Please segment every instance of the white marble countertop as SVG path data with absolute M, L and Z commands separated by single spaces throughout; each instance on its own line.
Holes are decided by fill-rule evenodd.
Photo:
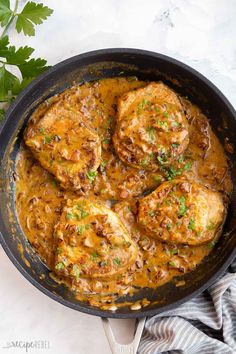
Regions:
M 36 27 L 36 37 L 28 38 L 15 34 L 13 30 L 10 34 L 15 45 L 30 45 L 36 48 L 35 55 L 45 57 L 51 65 L 71 56 L 95 49 L 113 47 L 128 47 L 145 49 L 163 53 L 185 62 L 199 71 L 217 85 L 236 108 L 236 27 L 235 23 L 236 13 L 236 5 L 235 0 L 145 0 L 68 0 L 43 0 L 45 4 L 54 9 L 54 14 L 41 26 Z M 47 297 L 29 283 L 23 277 L 13 266 L 0 247 L 0 277 L 1 281 L 0 304 L 0 353 L 24 353 L 25 349 L 3 349 L 7 342 L 19 340 L 23 341 L 40 340 L 49 341 L 49 350 L 29 349 L 29 353 L 36 354 L 42 353 L 59 354 L 109 354 L 110 350 L 104 334 L 100 319 L 74 311 L 59 304 Z M 127 338 L 130 333 L 131 321 L 123 321 L 118 326 L 119 335 Z

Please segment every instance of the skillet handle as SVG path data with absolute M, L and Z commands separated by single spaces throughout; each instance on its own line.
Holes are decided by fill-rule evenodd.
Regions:
M 132 342 L 128 344 L 121 344 L 117 342 L 114 335 L 111 327 L 108 318 L 101 318 L 106 336 L 108 340 L 112 353 L 113 354 L 136 354 L 138 349 L 139 344 L 143 330 L 145 324 L 146 318 L 144 317 L 145 318 L 137 319 L 137 321 L 136 328 L 134 338 Z

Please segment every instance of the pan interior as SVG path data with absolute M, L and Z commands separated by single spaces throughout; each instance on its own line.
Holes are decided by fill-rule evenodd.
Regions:
M 235 152 L 228 154 L 234 188 L 232 198 L 222 236 L 214 249 L 195 270 L 178 278 L 178 280 L 185 280 L 185 285 L 177 288 L 174 281 L 166 284 L 154 290 L 146 288 L 139 291 L 131 298 L 127 297 L 122 298 L 118 301 L 136 301 L 146 298 L 152 302 L 149 306 L 138 311 L 132 311 L 127 307 L 122 307 L 114 313 L 103 311 L 76 300 L 73 293 L 62 285 L 55 282 L 51 277 L 49 271 L 32 248 L 24 235 L 17 219 L 14 200 L 15 196 L 14 169 L 24 129 L 31 114 L 41 102 L 75 83 L 81 83 L 110 77 L 123 76 L 137 76 L 140 80 L 153 81 L 161 80 L 183 96 L 187 96 L 192 102 L 197 104 L 210 119 L 211 126 L 224 146 L 225 142 L 233 144 L 236 138 L 236 128 L 235 113 L 224 97 L 194 72 L 184 66 L 168 58 L 150 53 L 139 51 L 120 50 L 112 51 L 107 50 L 80 56 L 70 59 L 52 69 L 27 88 L 8 111 L 5 123 L 1 131 L 1 145 L 0 150 L 1 170 L 0 175 L 1 205 L 7 207 L 1 208 L 0 219 L 0 230 L 2 234 L 2 244 L 9 257 L 21 272 L 35 285 L 47 294 L 62 303 L 77 310 L 101 316 L 116 317 L 135 317 L 159 313 L 176 305 L 188 299 L 198 291 L 205 289 L 214 278 L 218 276 L 234 257 L 236 249 L 236 239 L 235 235 L 236 223 L 236 198 L 235 189 L 236 183 Z

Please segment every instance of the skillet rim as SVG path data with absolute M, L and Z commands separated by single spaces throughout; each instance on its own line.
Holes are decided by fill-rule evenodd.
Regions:
M 69 308 L 85 313 L 101 317 L 118 318 L 138 318 L 160 314 L 160 313 L 171 310 L 186 302 L 206 290 L 228 267 L 236 256 L 236 247 L 232 249 L 225 261 L 217 271 L 201 286 L 182 298 L 171 303 L 158 308 L 153 307 L 148 310 L 135 311 L 129 310 L 129 313 L 118 313 L 110 311 L 106 311 L 95 307 L 88 308 L 83 306 L 79 302 L 75 304 L 57 295 L 43 286 L 30 274 L 26 271 L 15 257 L 8 246 L 0 230 L 0 242 L 7 256 L 23 276 L 33 285 L 43 293 L 52 299 Z M 108 48 L 91 51 L 71 57 L 53 66 L 34 80 L 26 87 L 9 108 L 6 113 L 4 121 L 0 129 L 0 140 L 14 111 L 25 97 L 29 94 L 31 90 L 49 77 L 55 72 L 59 71 L 68 64 L 82 60 L 106 54 L 122 54 L 146 56 L 165 61 L 166 63 L 173 64 L 186 71 L 202 82 L 208 87 L 210 91 L 213 91 L 234 118 L 236 121 L 236 112 L 233 106 L 219 89 L 209 80 L 203 75 L 191 67 L 171 57 L 158 53 L 150 51 L 132 48 Z

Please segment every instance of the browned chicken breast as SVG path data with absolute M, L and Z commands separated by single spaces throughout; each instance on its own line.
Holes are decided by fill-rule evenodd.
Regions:
M 56 258 L 55 261 L 55 271 L 60 274 L 71 277 L 78 280 L 80 277 L 101 278 L 113 277 L 123 272 L 134 263 L 137 253 L 137 246 L 130 237 L 126 229 L 117 215 L 112 211 L 103 205 L 95 203 L 86 199 L 78 199 L 74 200 L 68 200 L 67 204 L 64 208 L 59 222 L 55 227 Z
M 65 107 L 59 102 L 57 102 L 48 109 L 43 112 L 39 119 L 31 119 L 24 137 L 26 144 L 43 167 L 55 176 L 63 188 L 69 188 L 83 193 L 85 189 L 89 189 L 92 181 L 96 175 L 96 171 L 100 164 L 101 154 L 101 143 L 98 134 L 84 123 L 83 116 L 74 110 Z
M 200 184 L 186 180 L 176 180 L 172 182 L 164 182 L 153 192 L 139 201 L 138 221 L 151 236 L 167 242 L 179 244 L 197 245 L 211 241 L 216 235 L 221 227 L 224 220 L 225 212 L 225 208 L 220 194 L 211 190 Z
M 155 83 L 153 82 L 142 88 L 128 92 L 119 99 L 117 124 L 113 139 L 114 145 L 117 153 L 121 160 L 130 165 L 139 169 L 152 170 L 158 170 L 159 166 L 164 164 L 168 165 L 181 154 L 183 153 L 189 143 L 188 130 L 188 124 L 177 95 L 163 83 Z

